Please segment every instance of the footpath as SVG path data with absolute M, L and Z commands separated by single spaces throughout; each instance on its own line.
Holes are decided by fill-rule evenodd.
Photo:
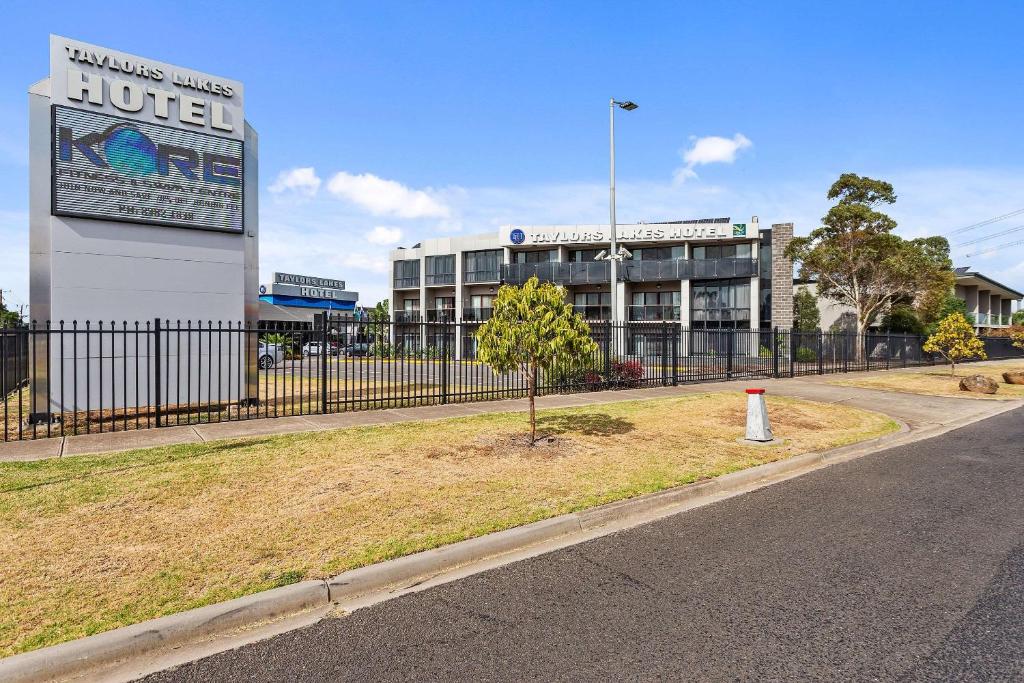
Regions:
M 503 412 L 524 412 L 528 410 L 528 400 L 517 399 L 346 412 L 326 415 L 308 415 L 165 427 L 154 429 L 79 435 L 0 443 L 0 462 L 26 461 L 227 439 L 442 419 Z M 771 395 L 780 395 L 827 403 L 839 403 L 883 413 L 907 424 L 911 430 L 979 420 L 999 413 L 1021 402 L 917 395 L 834 385 L 827 382 L 845 375 L 814 375 L 805 377 L 778 379 L 748 379 L 659 387 L 550 395 L 537 398 L 537 408 L 541 410 L 604 404 L 623 401 L 661 398 L 699 393 L 740 391 L 748 387 L 763 387 Z M 862 378 L 894 371 L 856 372 Z

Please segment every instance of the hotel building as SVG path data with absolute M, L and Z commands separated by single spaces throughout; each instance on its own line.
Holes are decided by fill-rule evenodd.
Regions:
M 614 319 L 627 322 L 672 323 L 690 329 L 728 329 L 789 328 L 792 323 L 792 262 L 782 255 L 794 231 L 791 222 L 761 229 L 755 216 L 749 222 L 737 223 L 727 218 L 617 226 L 617 241 L 629 254 L 619 265 L 617 282 L 611 283 L 609 261 L 596 259 L 602 250 L 609 250 L 609 225 L 566 225 L 504 226 L 495 233 L 434 239 L 391 251 L 392 277 L 393 342 L 408 347 L 454 345 L 456 355 L 472 354 L 474 326 L 489 318 L 494 297 L 502 284 L 520 285 L 532 276 L 566 287 L 568 300 L 591 324 L 611 320 L 611 286 L 616 287 L 618 312 Z M 418 324 L 460 322 L 457 344 L 451 327 Z

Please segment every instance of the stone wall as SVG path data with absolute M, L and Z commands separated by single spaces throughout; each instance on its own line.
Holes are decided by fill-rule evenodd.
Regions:
M 791 329 L 793 325 L 793 261 L 783 254 L 793 238 L 793 223 L 788 223 L 772 224 L 772 236 L 771 249 L 772 253 L 771 272 L 772 281 L 771 306 L 772 326 L 781 329 Z

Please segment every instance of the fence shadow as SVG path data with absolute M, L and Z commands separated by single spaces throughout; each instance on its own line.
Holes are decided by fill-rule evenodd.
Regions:
M 610 436 L 629 433 L 635 430 L 636 426 L 632 421 L 602 413 L 578 413 L 576 414 L 545 416 L 538 418 L 537 423 L 538 431 L 551 435 L 556 435 L 571 432 L 591 436 Z

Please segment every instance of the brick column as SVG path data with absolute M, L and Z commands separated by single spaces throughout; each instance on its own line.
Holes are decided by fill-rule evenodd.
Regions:
M 771 265 L 772 284 L 771 303 L 772 326 L 787 330 L 793 327 L 793 261 L 783 254 L 793 238 L 793 223 L 772 224 Z

